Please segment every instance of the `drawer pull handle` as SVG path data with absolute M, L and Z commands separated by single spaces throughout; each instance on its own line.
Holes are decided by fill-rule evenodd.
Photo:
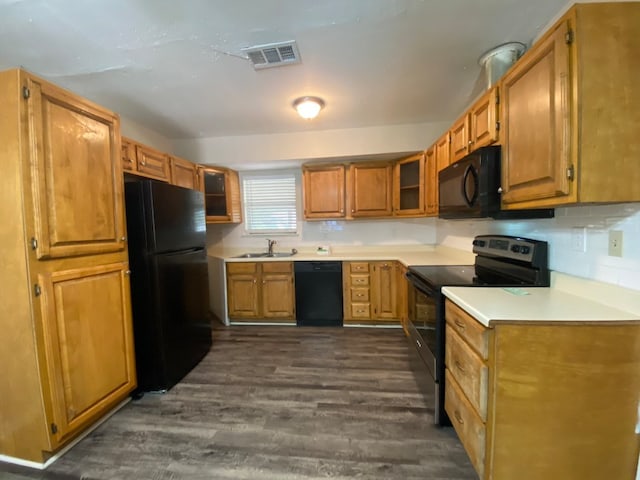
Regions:
M 455 410 L 454 412 L 454 416 L 456 419 L 460 424 L 464 425 L 464 421 L 461 416 L 461 415 L 458 410 Z
M 416 342 L 418 346 L 419 347 L 421 348 L 422 346 L 421 342 L 418 340 L 416 340 Z
M 465 325 L 463 323 L 456 319 L 455 322 L 454 322 L 459 329 L 463 330 L 465 329 Z
M 464 374 L 465 372 L 465 370 L 461 363 L 457 360 L 455 360 L 454 363 L 456 367 L 460 372 Z

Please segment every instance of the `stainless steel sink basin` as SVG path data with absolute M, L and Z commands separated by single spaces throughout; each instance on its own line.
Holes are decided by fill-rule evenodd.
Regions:
M 277 258 L 290 257 L 296 254 L 298 252 L 273 252 L 275 253 L 267 254 L 269 253 L 262 255 L 265 257 L 275 257 Z
M 292 251 L 290 252 L 275 252 L 270 254 L 265 252 L 257 253 L 246 253 L 238 255 L 233 258 L 281 258 L 290 257 L 296 254 L 298 251 Z

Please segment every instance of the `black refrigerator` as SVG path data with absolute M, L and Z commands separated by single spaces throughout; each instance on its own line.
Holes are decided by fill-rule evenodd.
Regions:
M 128 177 L 125 182 L 125 194 L 130 268 L 131 272 L 131 295 L 138 382 L 137 392 L 166 391 L 176 384 L 204 357 L 211 347 L 211 330 L 208 294 L 209 290 L 206 248 L 206 230 L 203 193 L 153 180 L 132 179 Z

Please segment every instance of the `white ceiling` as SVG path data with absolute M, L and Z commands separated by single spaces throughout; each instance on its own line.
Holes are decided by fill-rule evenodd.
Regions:
M 483 78 L 476 59 L 484 52 L 507 41 L 531 42 L 552 17 L 565 7 L 566 0 L 135 0 L 0 0 L 0 69 L 19 66 L 89 98 L 168 138 L 212 137 L 407 124 L 451 120 L 483 89 Z M 302 60 L 301 64 L 256 71 L 242 52 L 242 47 L 296 39 Z M 316 120 L 306 122 L 297 117 L 290 103 L 301 95 L 321 96 L 327 105 Z

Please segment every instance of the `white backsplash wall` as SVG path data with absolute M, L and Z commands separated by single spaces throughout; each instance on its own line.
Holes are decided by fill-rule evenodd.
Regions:
M 518 235 L 529 238 L 548 241 L 550 253 L 550 268 L 559 272 L 617 285 L 640 291 L 640 203 L 600 206 L 584 206 L 560 208 L 555 210 L 555 218 L 551 219 L 511 221 L 479 220 L 437 221 L 437 243 L 456 248 L 470 251 L 473 237 L 479 234 L 495 234 Z M 622 257 L 608 256 L 609 230 L 621 230 L 623 234 L 623 250 Z
M 249 236 L 245 234 L 243 225 L 207 225 L 208 247 L 237 248 L 256 249 L 261 250 L 266 248 L 266 238 L 272 238 L 277 240 L 276 250 L 286 250 L 292 248 L 308 247 L 314 248 L 320 245 L 339 246 L 357 246 L 428 245 L 434 245 L 436 241 L 436 220 L 432 218 L 418 218 L 412 219 L 329 221 L 299 222 L 298 235 L 294 236 Z

